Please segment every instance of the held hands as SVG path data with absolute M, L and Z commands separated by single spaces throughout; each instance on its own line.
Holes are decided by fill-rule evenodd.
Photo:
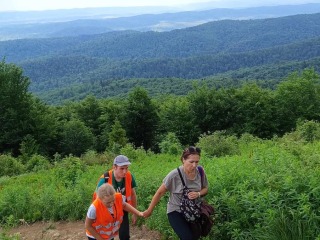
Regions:
M 137 220 L 137 217 L 145 217 L 145 212 L 138 211 L 138 214 L 132 214 L 132 223 L 135 224 Z
M 200 192 L 189 192 L 188 194 L 188 198 L 191 199 L 195 199 L 200 198 Z
M 151 216 L 152 212 L 153 211 L 148 209 L 143 212 L 143 216 L 146 218 L 150 216 Z

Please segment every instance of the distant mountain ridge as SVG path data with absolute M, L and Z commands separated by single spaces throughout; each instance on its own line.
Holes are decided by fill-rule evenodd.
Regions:
M 115 31 L 108 33 L 58 38 L 21 39 L 0 42 L 0 52 L 7 62 L 12 62 L 22 67 L 26 76 L 30 77 L 31 81 L 30 90 L 48 102 L 55 103 L 68 99 L 81 99 L 91 92 L 99 97 L 120 96 L 127 93 L 128 89 L 136 84 L 142 84 L 153 92 L 172 93 L 181 94 L 192 87 L 191 81 L 197 79 L 200 83 L 204 80 L 211 85 L 221 86 L 234 85 L 247 80 L 260 80 L 264 79 L 271 86 L 281 78 L 294 71 L 299 71 L 303 68 L 310 67 L 318 69 L 320 65 L 320 13 L 315 14 L 303 14 L 276 18 L 249 20 L 225 20 L 209 22 L 198 26 L 164 32 Z
M 228 19 L 237 20 L 272 18 L 301 14 L 311 14 L 320 12 L 320 3 L 309 3 L 311 4 L 293 5 L 285 5 L 236 9 L 220 8 L 198 11 L 191 11 L 177 12 L 172 8 L 160 8 L 156 10 L 150 7 L 145 9 L 139 7 L 135 11 L 124 8 L 121 14 L 121 9 L 117 8 L 87 9 L 60 10 L 50 11 L 47 14 L 39 12 L 35 13 L 38 18 L 26 12 L 5 12 L 0 14 L 0 40 L 5 40 L 27 38 L 45 38 L 99 34 L 114 31 L 126 30 L 149 31 L 169 31 L 194 26 L 208 22 Z M 122 17 L 120 16 L 125 13 L 130 16 Z M 148 11 L 153 14 L 143 14 Z M 168 13 L 157 13 L 165 11 Z

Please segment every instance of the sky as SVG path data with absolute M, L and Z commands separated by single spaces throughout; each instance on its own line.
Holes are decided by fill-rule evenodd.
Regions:
M 80 8 L 97 7 L 121 7 L 144 6 L 175 6 L 184 5 L 192 3 L 207 2 L 211 2 L 216 3 L 217 7 L 227 7 L 231 8 L 238 7 L 263 6 L 272 5 L 295 4 L 300 4 L 314 2 L 320 2 L 320 0 L 252 0 L 0 0 L 0 11 L 32 11 L 62 9 Z

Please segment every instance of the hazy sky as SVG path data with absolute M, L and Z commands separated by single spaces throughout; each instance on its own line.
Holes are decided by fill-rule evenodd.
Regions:
M 118 6 L 122 7 L 139 6 L 168 6 L 183 5 L 192 3 L 207 2 L 212 2 L 216 3 L 217 7 L 227 7 L 231 8 L 236 7 L 261 6 L 272 5 L 295 4 L 298 4 L 314 2 L 320 2 L 320 0 L 253 0 L 0 0 L 0 11 L 21 11 L 40 10 L 63 9 L 77 8 L 96 7 L 113 7 Z

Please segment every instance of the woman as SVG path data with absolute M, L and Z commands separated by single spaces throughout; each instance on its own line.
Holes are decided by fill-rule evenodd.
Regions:
M 157 205 L 161 198 L 167 191 L 170 192 L 169 201 L 167 205 L 167 214 L 169 222 L 175 232 L 181 240 L 195 240 L 201 238 L 197 234 L 192 231 L 192 228 L 189 222 L 187 222 L 180 210 L 180 204 L 182 197 L 183 184 L 176 168 L 165 177 L 162 184 L 157 191 L 153 197 L 148 209 L 143 213 L 145 218 L 151 215 L 154 208 Z M 181 158 L 182 164 L 179 168 L 185 183 L 190 190 L 191 190 L 188 195 L 189 199 L 194 199 L 197 201 L 201 201 L 201 196 L 207 195 L 208 189 L 208 182 L 204 173 L 203 182 L 201 181 L 201 177 L 198 166 L 200 159 L 200 149 L 192 146 L 190 146 L 183 151 Z
M 124 198 L 121 193 L 116 193 L 114 187 L 108 183 L 106 183 L 99 187 L 97 194 L 98 196 L 96 200 L 91 204 L 88 210 L 85 222 L 86 234 L 89 240 L 95 240 L 93 239 L 101 240 L 108 239 L 112 240 L 116 236 L 117 236 L 119 231 L 120 225 L 123 219 L 123 210 L 124 210 L 142 217 L 143 213 L 134 208 L 130 204 L 126 203 Z

